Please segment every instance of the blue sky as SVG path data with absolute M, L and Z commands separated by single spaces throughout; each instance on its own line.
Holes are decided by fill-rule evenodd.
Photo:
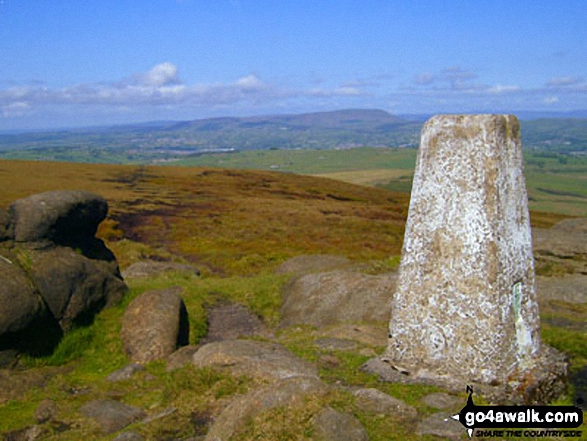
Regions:
M 587 0 L 544 1 L 540 0 L 471 0 L 467 1 L 399 0 L 123 0 L 76 1 L 0 0 L 0 130 L 12 129 L 65 127 L 158 120 L 305 112 L 349 108 L 379 108 L 395 114 L 416 113 L 514 112 L 518 110 L 565 111 L 587 108 Z

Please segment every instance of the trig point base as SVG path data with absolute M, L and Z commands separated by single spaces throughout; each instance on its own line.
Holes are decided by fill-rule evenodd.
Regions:
M 563 390 L 567 364 L 557 353 L 541 344 L 529 215 L 523 170 L 519 123 L 514 115 L 446 115 L 431 118 L 424 126 L 414 179 L 397 286 L 393 302 L 388 349 L 381 359 L 394 369 L 412 378 L 460 383 L 463 391 L 467 384 L 491 385 L 511 398 L 520 397 L 527 402 L 548 400 Z

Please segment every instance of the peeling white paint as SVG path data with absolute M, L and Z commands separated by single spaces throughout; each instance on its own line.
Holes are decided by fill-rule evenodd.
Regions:
M 530 365 L 540 346 L 538 308 L 536 296 L 527 197 L 523 175 L 521 146 L 518 120 L 513 116 L 493 115 L 436 116 L 425 124 L 415 172 L 399 275 L 390 324 L 390 340 L 386 356 L 403 365 L 419 365 L 440 375 L 452 375 L 487 382 L 502 380 L 510 373 Z M 520 297 L 515 314 L 512 287 L 519 282 Z

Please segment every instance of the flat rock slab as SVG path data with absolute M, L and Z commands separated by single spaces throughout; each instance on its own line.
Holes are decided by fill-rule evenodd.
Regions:
M 243 396 L 235 399 L 216 419 L 205 439 L 209 441 L 222 441 L 231 439 L 243 426 L 246 421 L 263 412 L 274 408 L 292 405 L 303 405 L 303 398 L 307 395 L 320 395 L 326 393 L 328 387 L 321 381 L 316 378 L 298 377 L 281 380 L 276 383 L 254 390 Z
M 368 435 L 361 423 L 351 414 L 337 411 L 329 407 L 327 407 L 314 417 L 314 425 L 316 438 L 325 441 L 369 441 Z
M 393 415 L 405 418 L 414 418 L 417 416 L 417 412 L 415 408 L 398 399 L 373 388 L 360 388 L 353 391 L 352 393 L 356 398 L 356 403 L 359 408 L 365 411 L 378 414 Z
M 432 415 L 420 422 L 417 427 L 416 432 L 419 436 L 428 435 L 433 435 L 435 436 L 453 440 L 460 440 L 466 432 L 464 427 L 461 423 L 450 418 L 453 414 L 449 412 L 440 412 Z
M 427 405 L 439 409 L 447 409 L 456 407 L 460 406 L 462 408 L 464 405 L 464 400 L 456 396 L 443 393 L 435 393 L 424 396 L 421 401 Z
M 136 373 L 145 369 L 142 365 L 135 363 L 130 363 L 124 367 L 113 372 L 105 378 L 110 382 L 116 382 L 123 381 L 131 379 L 134 375 Z
M 200 275 L 199 270 L 189 265 L 171 262 L 162 262 L 152 261 L 143 261 L 137 262 L 131 265 L 122 272 L 123 279 L 132 278 L 143 278 L 158 275 L 167 272 L 177 271 L 186 272 L 198 276 Z
M 193 363 L 198 368 L 209 367 L 225 368 L 237 375 L 246 375 L 271 380 L 280 380 L 295 377 L 318 377 L 317 367 L 301 359 L 279 344 L 266 342 L 246 340 L 228 340 L 206 344 L 193 355 Z
M 122 429 L 130 424 L 139 420 L 146 416 L 145 412 L 141 409 L 136 407 L 126 405 L 117 401 L 107 400 L 94 400 L 87 403 L 80 408 L 80 412 L 86 417 L 94 419 L 100 426 L 104 433 L 112 433 Z
M 556 300 L 569 303 L 578 304 L 582 304 L 587 303 L 587 276 L 580 274 L 573 274 L 560 277 L 537 277 L 537 291 L 540 300 L 545 301 Z
M 241 337 L 251 337 L 255 336 L 267 338 L 272 338 L 273 334 L 263 322 L 245 306 L 233 303 L 228 304 L 214 305 L 206 309 L 208 324 L 208 334 L 202 339 L 201 343 L 207 343 L 224 340 L 235 339 Z
M 350 265 L 351 261 L 345 257 L 333 255 L 301 255 L 290 259 L 280 265 L 275 271 L 276 274 L 285 274 L 300 275 L 309 273 L 322 272 Z
M 392 297 L 395 287 L 397 274 L 393 273 L 381 275 L 368 275 L 357 272 L 340 270 L 325 273 L 311 274 L 295 278 L 283 287 L 283 304 L 281 310 L 282 320 L 279 326 L 282 328 L 298 324 L 308 324 L 319 328 L 347 322 L 388 321 L 390 316 Z

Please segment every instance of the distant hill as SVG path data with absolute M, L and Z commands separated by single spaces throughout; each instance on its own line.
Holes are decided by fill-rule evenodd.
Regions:
M 288 115 L 273 115 L 250 117 L 222 117 L 179 122 L 166 121 L 106 127 L 44 132 L 12 133 L 0 134 L 0 158 L 47 159 L 64 161 L 121 163 L 165 160 L 184 156 L 230 150 L 316 149 L 350 148 L 363 146 L 380 147 L 418 147 L 422 123 L 427 118 L 423 115 L 395 116 L 382 110 L 372 109 L 348 109 L 344 110 Z M 566 153 L 573 152 L 587 152 L 587 119 L 573 118 L 541 118 L 522 120 L 522 131 L 523 143 L 526 148 Z

